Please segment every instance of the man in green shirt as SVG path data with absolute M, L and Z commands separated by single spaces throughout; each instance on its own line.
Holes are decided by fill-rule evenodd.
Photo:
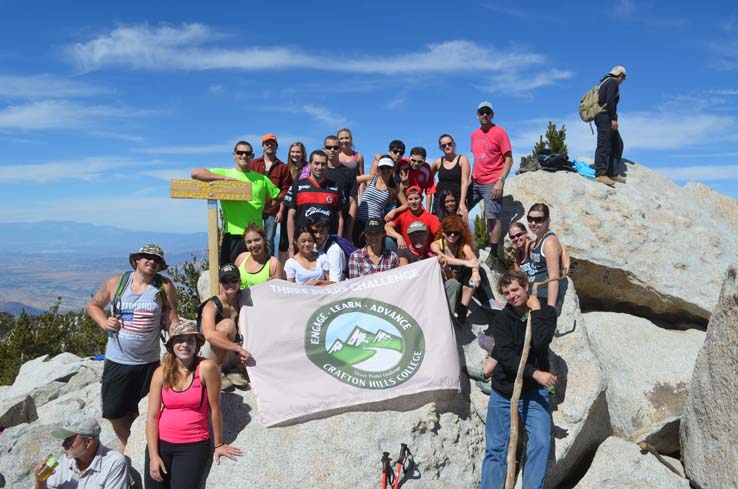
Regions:
M 235 161 L 235 168 L 198 168 L 192 171 L 191 178 L 205 182 L 220 180 L 236 180 L 250 182 L 252 186 L 252 199 L 248 201 L 221 201 L 221 207 L 223 211 L 226 228 L 222 240 L 219 260 L 220 264 L 234 263 L 237 256 L 246 250 L 243 235 L 245 229 L 251 222 L 263 227 L 262 212 L 268 200 L 277 198 L 281 191 L 264 175 L 251 170 L 251 162 L 253 158 L 253 148 L 251 144 L 245 141 L 239 141 L 236 145 L 232 154 Z

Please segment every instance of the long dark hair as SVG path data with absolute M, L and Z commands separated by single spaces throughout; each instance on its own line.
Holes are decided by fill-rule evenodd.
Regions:
M 460 204 L 459 199 L 460 201 L 459 195 L 449 189 L 444 189 L 437 195 L 438 203 L 436 211 L 437 211 L 437 216 L 441 221 L 450 215 L 456 215 L 447 213 L 445 205 L 445 201 L 448 196 L 454 197 L 456 204 L 456 210 L 458 210 Z

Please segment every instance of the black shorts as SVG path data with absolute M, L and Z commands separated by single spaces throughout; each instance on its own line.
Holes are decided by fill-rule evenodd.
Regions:
M 223 265 L 227 263 L 233 264 L 238 256 L 242 253 L 246 251 L 244 236 L 224 233 L 222 237 L 221 248 L 219 258 L 219 265 Z
M 101 394 L 102 406 L 102 417 L 106 419 L 118 419 L 130 414 L 138 414 L 138 402 L 148 394 L 151 380 L 156 369 L 159 365 L 159 361 L 141 365 L 130 365 L 120 364 L 109 360 L 105 360 L 102 378 Z
M 288 252 L 290 244 L 289 244 L 288 240 L 287 225 L 287 221 L 286 216 L 287 212 L 285 210 L 284 214 L 285 216 L 280 223 L 280 236 L 278 248 L 279 252 Z

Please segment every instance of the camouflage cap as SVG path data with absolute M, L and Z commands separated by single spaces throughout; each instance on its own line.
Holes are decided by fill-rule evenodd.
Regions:
M 160 270 L 166 270 L 168 267 L 164 257 L 164 252 L 160 246 L 156 244 L 146 244 L 139 249 L 139 251 L 129 254 L 129 261 L 133 269 L 136 267 L 135 262 L 144 254 L 153 255 L 158 256 L 161 260 Z
M 196 335 L 197 340 L 200 345 L 204 344 L 205 338 L 198 329 L 196 320 L 188 319 L 180 319 L 177 323 L 171 326 L 168 333 L 168 339 L 165 346 L 170 347 L 174 337 L 188 335 L 192 334 Z

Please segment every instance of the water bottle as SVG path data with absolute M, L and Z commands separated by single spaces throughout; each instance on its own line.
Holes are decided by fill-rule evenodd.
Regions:
M 45 460 L 43 466 L 39 472 L 37 476 L 39 481 L 44 481 L 48 479 L 52 474 L 56 468 L 59 464 L 59 461 L 54 456 L 50 454 Z

